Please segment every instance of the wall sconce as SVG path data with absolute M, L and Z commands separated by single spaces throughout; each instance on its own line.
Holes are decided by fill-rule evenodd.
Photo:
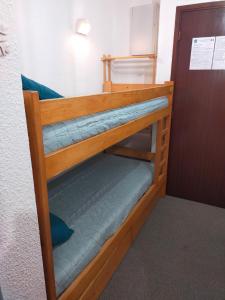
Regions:
M 88 20 L 86 19 L 78 19 L 76 25 L 76 33 L 79 34 L 87 36 L 91 29 L 91 26 Z

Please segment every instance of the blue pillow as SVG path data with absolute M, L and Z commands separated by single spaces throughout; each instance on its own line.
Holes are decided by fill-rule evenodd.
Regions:
M 62 219 L 51 213 L 50 214 L 51 232 L 52 239 L 52 243 L 53 247 L 60 245 L 67 241 L 71 236 L 74 232 L 74 230 L 70 229 Z
M 22 82 L 22 86 L 23 90 L 27 90 L 36 91 L 39 93 L 39 97 L 41 100 L 46 99 L 63 98 L 63 96 L 45 86 L 34 81 L 22 75 L 21 76 Z

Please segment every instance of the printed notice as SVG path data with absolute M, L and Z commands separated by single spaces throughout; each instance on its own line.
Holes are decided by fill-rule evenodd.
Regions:
M 190 64 L 189 70 L 211 70 L 212 68 L 213 58 L 215 43 L 215 37 L 200 37 L 198 38 L 193 38 L 192 41 L 192 46 Z
M 225 36 L 217 36 L 216 38 L 215 49 L 214 53 L 212 69 L 215 70 L 225 70 Z

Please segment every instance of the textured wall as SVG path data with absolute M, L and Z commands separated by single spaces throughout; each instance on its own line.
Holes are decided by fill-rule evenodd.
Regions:
M 23 102 L 18 65 L 18 59 L 14 31 L 13 0 L 0 0 L 0 23 L 3 23 L 9 27 L 10 56 L 0 57 L 0 271 L 0 282 L 2 293 L 4 300 L 46 300 L 41 254 L 39 235 L 31 168 Z

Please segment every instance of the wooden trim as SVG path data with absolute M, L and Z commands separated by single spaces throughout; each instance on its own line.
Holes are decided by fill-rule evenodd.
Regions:
M 134 90 L 145 89 L 150 88 L 158 86 L 162 86 L 162 84 L 151 84 L 153 83 L 147 84 L 142 84 L 124 83 L 112 83 L 112 81 L 108 82 L 107 80 L 103 85 L 103 92 L 113 92 L 130 91 Z
M 43 100 L 40 102 L 41 116 L 41 122 L 42 126 L 51 124 L 72 119 L 83 116 L 118 108 L 132 104 L 138 103 L 149 100 L 159 97 L 167 95 L 171 93 L 173 89 L 173 85 L 169 83 L 161 86 L 151 87 L 153 88 L 139 90 L 96 95 L 92 96 L 85 96 L 65 99 Z
M 52 252 L 52 245 L 50 229 L 49 209 L 48 204 L 48 193 L 47 188 L 46 169 L 45 165 L 43 144 L 42 137 L 42 131 L 40 113 L 40 109 L 38 93 L 34 92 L 24 92 L 24 97 L 28 131 L 32 164 L 34 184 L 36 197 L 36 201 L 38 216 L 40 232 L 40 236 L 42 249 L 42 255 L 46 286 L 47 295 L 48 299 L 56 299 L 53 261 Z
M 155 112 L 143 117 L 129 122 L 125 124 L 107 131 L 100 134 L 67 147 L 51 153 L 46 156 L 46 169 L 47 179 L 51 179 L 62 172 L 68 169 L 76 164 L 81 162 L 119 142 L 126 138 L 147 127 L 151 124 L 164 117 L 170 114 L 170 108 L 166 108 L 159 111 Z
M 140 89 L 144 89 L 158 86 L 162 86 L 163 85 L 146 84 L 136 84 L 128 83 L 124 84 L 118 83 L 112 83 L 111 86 L 111 92 L 115 92 L 124 91 L 128 90 L 128 91 Z
M 97 299 L 111 277 L 114 271 L 119 264 L 121 260 L 138 233 L 161 194 L 161 191 L 164 187 L 165 184 L 162 180 L 161 182 L 150 187 L 133 209 L 125 221 L 113 236 L 106 242 L 97 255 L 80 274 L 77 278 L 65 291 L 59 298 L 59 300 L 65 300 L 90 299 L 94 300 Z
M 131 158 L 142 159 L 140 160 L 150 161 L 154 160 L 155 156 L 155 153 L 149 152 L 140 151 L 125 147 L 121 147 L 116 145 L 106 150 L 106 152 L 111 154 L 128 157 Z

